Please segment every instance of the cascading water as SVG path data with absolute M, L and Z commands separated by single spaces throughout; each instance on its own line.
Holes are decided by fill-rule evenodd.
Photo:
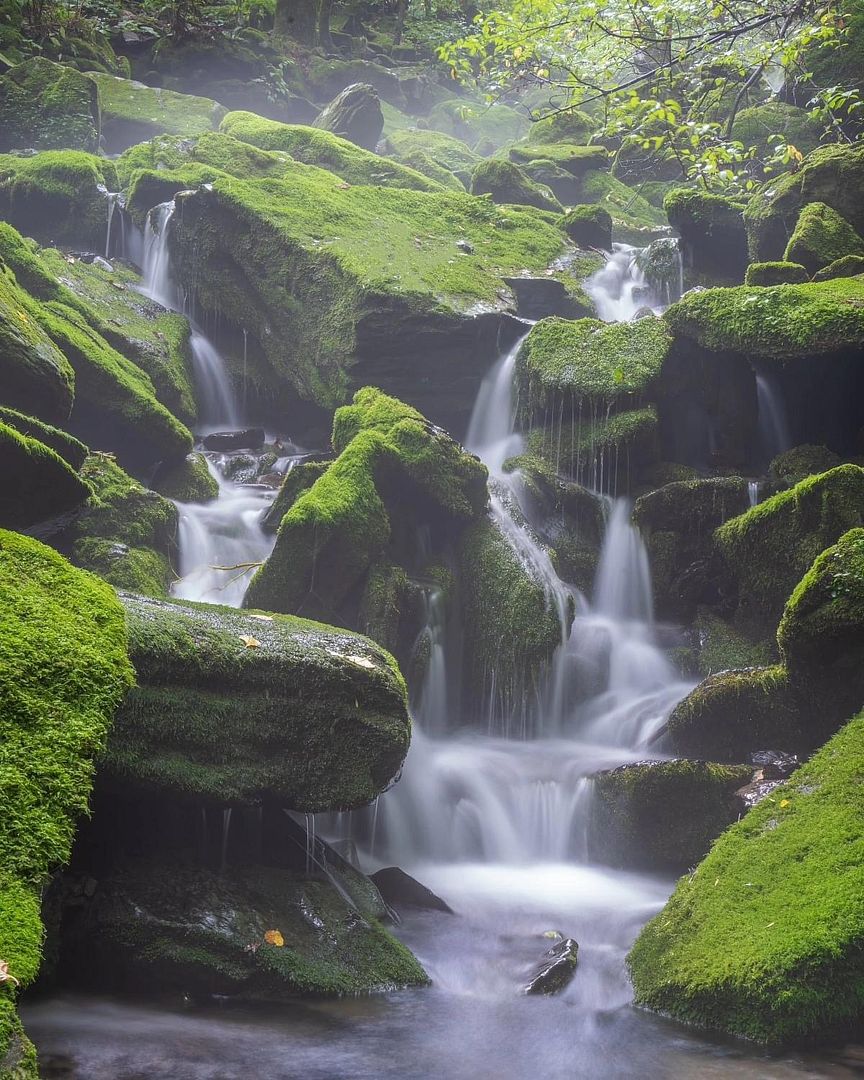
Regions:
M 675 240 L 663 240 L 654 243 L 664 245 L 661 250 L 663 271 L 661 279 L 657 281 L 643 268 L 646 264 L 646 255 L 653 249 L 640 249 L 624 244 L 615 244 L 605 266 L 585 283 L 585 289 L 593 302 L 600 319 L 609 322 L 629 322 L 639 313 L 647 308 L 657 315 L 681 295 L 683 288 L 683 271 L 679 249 Z
M 756 382 L 758 413 L 758 428 L 761 454 L 766 465 L 770 462 L 773 458 L 791 448 L 793 444 L 789 428 L 784 401 L 780 390 L 775 380 L 764 372 L 756 371 L 755 377 Z

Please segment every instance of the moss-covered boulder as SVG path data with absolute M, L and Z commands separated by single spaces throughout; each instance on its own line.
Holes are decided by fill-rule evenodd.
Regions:
M 370 641 L 352 633 L 290 617 L 238 611 L 214 606 L 168 602 L 124 594 L 131 654 L 138 682 L 116 717 L 103 767 L 103 783 L 127 791 L 132 787 L 200 803 L 255 803 L 266 797 L 292 809 L 310 812 L 348 809 L 368 803 L 390 784 L 400 767 L 411 738 L 404 683 L 393 659 Z
M 369 151 L 374 151 L 381 137 L 384 123 L 380 100 L 373 86 L 361 83 L 354 83 L 344 88 L 321 112 L 315 120 L 313 126 L 333 133 Z
M 712 607 L 701 607 L 697 609 L 694 627 L 698 652 L 696 659 L 696 670 L 701 678 L 723 672 L 747 668 L 768 667 L 778 659 L 778 649 L 775 641 L 768 638 L 754 639 L 744 634 L 737 628 L 716 614 Z
M 609 162 L 608 153 L 603 147 L 575 145 L 568 143 L 556 143 L 539 146 L 528 144 L 519 144 L 510 148 L 508 155 L 511 161 L 519 166 L 538 159 L 552 162 L 576 178 L 582 178 L 593 171 L 606 169 Z
M 773 631 L 793 589 L 817 556 L 849 530 L 864 524 L 864 469 L 848 464 L 804 480 L 721 525 L 715 534 L 716 543 L 737 598 L 737 618 L 744 624 Z
M 80 151 L 62 150 L 44 152 L 28 157 L 0 154 L 0 217 L 25 235 L 34 237 L 44 243 L 75 245 L 98 250 L 103 249 L 107 226 L 108 205 L 107 192 L 118 190 L 116 170 L 112 162 Z
M 685 272 L 691 284 L 734 284 L 743 280 L 747 263 L 747 247 L 742 202 L 695 189 L 674 189 L 667 194 L 663 204 L 670 223 L 680 236 Z
M 814 281 L 825 281 L 837 278 L 864 275 L 864 257 L 857 255 L 848 255 L 839 258 L 817 272 L 813 277 Z
M 666 215 L 662 209 L 648 201 L 638 188 L 629 186 L 599 166 L 581 177 L 579 198 L 575 202 L 586 204 L 594 203 L 606 209 L 613 218 L 613 234 L 616 241 L 643 247 L 658 237 L 669 236 L 669 227 Z
M 579 246 L 585 248 L 597 247 L 609 252 L 612 248 L 612 233 L 613 225 L 612 218 L 608 211 L 602 207 L 594 205 L 578 205 L 573 207 L 564 215 L 562 226 L 569 237 Z
M 208 467 L 207 460 L 203 453 L 193 452 L 185 457 L 181 462 L 171 464 L 159 471 L 153 481 L 154 489 L 167 498 L 181 502 L 205 503 L 215 499 L 219 492 L 219 483 Z
M 36 438 L 22 434 L 14 428 L 0 421 L 0 457 L 2 461 L 2 479 L 0 483 L 0 527 L 22 529 L 63 514 L 81 504 L 88 498 L 91 491 L 62 457 Z
M 118 153 L 135 144 L 161 134 L 191 137 L 216 128 L 227 111 L 223 106 L 210 99 L 153 87 L 135 81 L 93 71 L 91 77 L 98 85 L 102 120 L 102 133 L 108 153 Z
M 772 460 L 769 467 L 769 474 L 785 486 L 793 486 L 810 476 L 826 472 L 842 464 L 841 458 L 823 445 L 802 444 L 782 453 Z
M 100 102 L 94 76 L 82 74 L 70 67 L 36 56 L 10 69 L 0 79 L 0 154 L 14 150 L 44 150 L 69 149 L 98 153 L 100 137 Z
M 312 462 L 303 462 L 297 465 L 287 473 L 272 504 L 266 511 L 261 522 L 263 529 L 268 532 L 276 532 L 284 517 L 302 493 L 310 488 L 327 469 L 330 463 L 326 461 L 316 461 Z
M 357 624 L 344 612 L 371 568 L 384 553 L 391 538 L 391 520 L 411 512 L 414 524 L 436 520 L 457 527 L 478 514 L 486 503 L 486 470 L 479 460 L 464 452 L 446 433 L 428 423 L 416 410 L 370 387 L 357 392 L 352 405 L 336 410 L 332 442 L 339 456 L 305 493 L 299 496 L 282 519 L 273 553 L 251 582 L 245 603 L 271 609 L 341 620 L 345 626 Z
M 397 187 L 420 191 L 441 191 L 443 186 L 419 172 L 378 155 L 334 133 L 309 126 L 284 124 L 245 112 L 232 112 L 225 117 L 219 129 L 234 138 L 265 150 L 287 152 L 295 161 L 308 165 L 313 165 L 337 175 L 348 184 Z
M 748 265 L 745 276 L 745 284 L 749 286 L 758 286 L 769 287 L 784 284 L 800 284 L 808 282 L 811 276 L 801 263 L 786 261 L 766 262 L 752 263 Z
M 486 154 L 524 136 L 531 123 L 525 115 L 506 105 L 500 104 L 486 105 L 468 102 L 463 99 L 454 98 L 437 103 L 429 112 L 428 121 L 430 128 L 458 138 L 473 148 L 482 147 Z
M 430 160 L 441 170 L 451 175 L 466 189 L 470 186 L 472 171 L 480 159 L 463 140 L 444 133 L 430 130 L 411 128 L 388 132 L 386 142 L 388 155 L 403 164 L 427 175 L 425 165 Z
M 127 658 L 123 611 L 110 587 L 71 566 L 57 553 L 30 538 L 0 531 L 0 713 L 2 717 L 3 766 L 0 787 L 5 812 L 0 823 L 0 953 L 15 981 L 7 980 L 0 998 L 0 1060 L 8 1076 L 36 1077 L 34 1051 L 22 1033 L 15 1011 L 16 986 L 32 983 L 39 969 L 43 938 L 40 907 L 42 889 L 50 873 L 68 860 L 78 818 L 87 812 L 94 756 L 102 748 L 113 712 L 133 678 Z
M 471 180 L 471 193 L 475 195 L 489 195 L 494 202 L 501 204 L 521 204 L 552 212 L 560 212 L 562 207 L 551 191 L 532 181 L 513 163 L 495 158 L 489 158 L 478 163 L 473 170 Z
M 735 791 L 752 780 L 752 766 L 710 764 L 703 761 L 674 760 L 641 762 L 597 773 L 592 776 L 593 797 L 589 836 L 591 856 L 605 863 L 631 868 L 683 872 L 704 857 L 713 842 L 741 814 Z
M 751 198 L 746 206 L 745 217 L 750 257 L 753 261 L 767 261 L 781 259 L 793 233 L 802 209 L 809 203 L 817 202 L 825 204 L 844 218 L 859 235 L 864 235 L 864 210 L 857 195 L 864 179 L 864 148 L 854 143 L 849 146 L 837 144 L 817 149 L 810 153 L 797 171 L 767 182 Z
M 818 146 L 824 128 L 806 109 L 780 101 L 771 101 L 766 103 L 742 109 L 736 114 L 731 133 L 733 139 L 742 142 L 746 148 L 755 147 L 757 160 L 766 161 L 778 145 L 791 144 L 802 154 L 807 155 Z
M 566 143 L 583 145 L 587 143 L 598 125 L 586 112 L 574 108 L 552 114 L 537 120 L 531 125 L 526 141 L 531 144 Z
M 0 404 L 0 422 L 12 428 L 20 434 L 37 440 L 52 450 L 77 471 L 84 462 L 89 452 L 87 447 L 79 440 L 60 429 L 19 411 Z
M 804 207 L 799 217 L 794 231 L 784 253 L 784 259 L 802 264 L 811 275 L 844 256 L 864 256 L 864 241 L 843 217 L 824 203 L 814 202 Z
M 860 897 L 864 888 L 864 805 L 860 797 L 860 779 L 864 761 L 864 720 L 859 717 L 720 839 L 694 873 L 682 879 L 667 906 L 643 930 L 628 958 L 637 1003 L 697 1025 L 772 1043 L 819 1040 L 859 1029 L 864 1009 L 861 939 L 864 927 Z

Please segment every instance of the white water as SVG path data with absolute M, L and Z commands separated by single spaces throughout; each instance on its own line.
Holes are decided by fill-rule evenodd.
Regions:
M 585 289 L 593 302 L 600 319 L 607 322 L 629 322 L 642 309 L 647 308 L 658 315 L 672 302 L 680 296 L 683 290 L 682 267 L 677 249 L 675 254 L 678 262 L 678 288 L 676 296 L 668 286 L 659 289 L 652 287 L 638 261 L 640 250 L 629 245 L 615 243 L 605 266 L 585 283 Z
M 766 464 L 793 446 L 785 406 L 780 389 L 774 379 L 763 372 L 756 371 L 756 379 L 758 414 L 758 428 L 761 452 Z

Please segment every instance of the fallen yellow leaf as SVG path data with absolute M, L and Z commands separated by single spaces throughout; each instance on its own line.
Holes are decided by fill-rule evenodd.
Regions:
M 240 639 L 247 648 L 258 648 L 261 644 L 259 640 L 249 635 L 240 635 Z
M 785 809 L 791 805 L 791 801 L 788 799 L 784 799 L 780 801 L 779 807 Z
M 284 947 L 284 939 L 280 931 L 276 929 L 265 931 L 264 938 L 265 942 L 276 947 Z

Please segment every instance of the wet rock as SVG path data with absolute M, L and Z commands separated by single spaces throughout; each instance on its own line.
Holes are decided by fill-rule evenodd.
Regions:
M 442 899 L 421 883 L 406 873 L 401 868 L 393 866 L 384 868 L 371 875 L 371 879 L 378 888 L 386 903 L 397 909 L 407 907 L 453 913 L 452 908 Z
M 535 973 L 524 989 L 526 995 L 550 995 L 559 993 L 570 983 L 576 971 L 579 945 L 573 938 L 567 938 L 552 946 L 544 955 Z
M 800 762 L 797 756 L 772 750 L 756 751 L 750 755 L 750 762 L 760 770 L 762 777 L 766 780 L 780 780 L 788 778 L 799 766 Z
M 779 780 L 770 780 L 762 778 L 756 780 L 736 791 L 735 795 L 741 806 L 742 811 L 746 811 L 761 802 L 775 790 L 783 782 Z
M 263 428 L 249 428 L 244 430 L 216 432 L 206 436 L 203 440 L 203 447 L 208 450 L 223 452 L 232 450 L 247 449 L 259 449 L 264 445 L 265 435 Z
M 381 137 L 384 122 L 379 95 L 372 85 L 361 83 L 355 83 L 346 87 L 326 106 L 314 121 L 313 126 L 332 132 L 367 150 L 373 151 Z
M 505 282 L 512 288 L 517 300 L 517 311 L 519 316 L 526 319 L 537 320 L 552 316 L 574 319 L 594 316 L 593 305 L 582 302 L 568 290 L 560 278 L 523 276 L 519 277 L 506 278 Z

